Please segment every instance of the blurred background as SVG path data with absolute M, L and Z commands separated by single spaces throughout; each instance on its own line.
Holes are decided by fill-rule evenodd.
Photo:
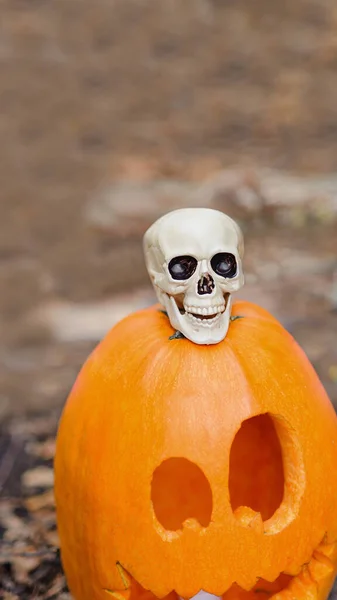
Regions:
M 286 0 L 282 2 L 235 0 L 1 0 L 0 39 L 1 230 L 0 245 L 0 306 L 1 320 L 0 403 L 1 439 L 0 489 L 7 500 L 7 519 L 13 519 L 13 498 L 41 498 L 35 493 L 44 489 L 47 506 L 52 505 L 50 469 L 58 416 L 82 362 L 104 334 L 121 317 L 155 301 L 144 266 L 141 243 L 144 230 L 163 213 L 182 206 L 210 206 L 227 212 L 240 222 L 246 237 L 246 286 L 239 295 L 262 305 L 278 317 L 304 348 L 322 380 L 332 401 L 337 404 L 337 4 L 332 0 Z M 29 597 L 27 565 L 18 584 L 17 565 L 13 557 L 6 572 L 8 593 L 16 594 L 9 585 L 22 585 L 23 598 Z M 39 499 L 8 535 L 17 541 L 23 518 L 32 523 L 31 511 L 46 510 Z M 37 598 L 66 597 L 60 586 L 56 596 L 46 595 L 40 575 Z M 36 479 L 36 468 L 45 469 L 45 479 Z

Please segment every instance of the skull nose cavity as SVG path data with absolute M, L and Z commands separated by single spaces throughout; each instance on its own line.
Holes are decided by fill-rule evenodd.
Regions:
M 189 525 L 196 522 L 203 527 L 207 527 L 211 520 L 213 505 L 211 487 L 202 470 L 194 463 L 183 457 L 173 457 L 165 460 L 154 470 L 151 486 L 151 499 L 154 512 L 158 521 L 165 530 L 172 531 L 182 530 L 185 524 Z
M 215 287 L 215 283 L 212 277 L 209 273 L 206 273 L 202 274 L 200 279 L 198 282 L 197 291 L 199 295 L 211 294 L 213 291 Z

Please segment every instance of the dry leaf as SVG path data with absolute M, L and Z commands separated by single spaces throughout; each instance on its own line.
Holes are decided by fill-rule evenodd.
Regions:
M 42 508 L 49 507 L 54 507 L 54 494 L 53 490 L 49 490 L 45 492 L 45 493 L 30 497 L 25 499 L 25 504 L 28 509 L 32 512 L 37 511 Z
M 25 487 L 52 487 L 54 483 L 54 474 L 52 469 L 48 467 L 44 466 L 40 466 L 33 469 L 27 471 L 23 474 L 21 479 L 22 483 Z

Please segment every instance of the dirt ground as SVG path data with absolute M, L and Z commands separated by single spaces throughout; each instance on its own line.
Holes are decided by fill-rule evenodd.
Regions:
M 337 407 L 337 177 L 337 6 L 333 0 L 302 0 L 281 2 L 209 0 L 57 0 L 1 0 L 0 37 L 1 234 L 0 239 L 0 424 L 0 538 L 1 592 L 7 600 L 35 598 L 68 598 L 60 567 L 52 491 L 52 461 L 57 420 L 69 390 L 84 359 L 107 329 L 121 316 L 154 301 L 143 262 L 141 239 L 147 225 L 168 209 L 200 202 L 228 212 L 242 224 L 246 242 L 246 285 L 241 295 L 270 309 L 304 348 Z
M 91 347 L 90 342 L 57 344 L 47 325 L 35 322 L 31 313 L 56 301 L 77 304 L 108 301 L 118 292 L 126 293 L 147 285 L 140 240 L 146 227 L 168 207 L 166 193 L 141 188 L 145 181 L 176 183 L 175 206 L 186 206 L 188 186 L 233 167 L 246 169 L 271 168 L 284 175 L 333 177 L 337 164 L 337 78 L 336 5 L 330 0 L 302 0 L 280 3 L 203 0 L 166 0 L 162 2 L 127 0 L 61 0 L 56 2 L 1 0 L 0 72 L 2 91 L 0 101 L 1 160 L 0 313 L 1 318 L 0 415 L 62 403 L 83 359 Z M 308 282 L 308 294 L 329 295 L 335 268 L 331 263 L 336 247 L 333 225 L 321 220 L 308 234 L 298 213 L 287 233 L 283 219 L 271 223 L 261 212 L 258 227 L 250 212 L 238 215 L 245 220 L 248 249 L 251 235 L 259 262 L 268 242 L 267 252 L 283 255 L 283 246 L 293 248 L 293 264 L 301 264 L 295 248 L 314 257 L 327 254 L 325 290 L 318 289 L 315 281 Z M 221 208 L 236 216 L 235 186 L 221 197 Z M 92 216 L 105 194 L 114 198 L 113 207 L 103 213 L 100 220 Z M 336 360 L 332 355 L 321 373 L 335 399 L 336 393 L 327 372 Z M 306 335 L 302 310 L 300 340 L 305 346 L 313 330 L 309 320 Z M 254 186 L 239 192 L 246 204 L 254 203 Z M 117 195 L 116 186 L 132 181 L 137 195 L 124 188 Z M 281 284 L 273 295 L 290 308 L 288 296 L 284 298 Z M 317 185 L 315 202 L 324 202 L 324 190 Z M 293 293 L 302 295 L 300 280 Z M 280 195 L 288 199 L 288 185 Z

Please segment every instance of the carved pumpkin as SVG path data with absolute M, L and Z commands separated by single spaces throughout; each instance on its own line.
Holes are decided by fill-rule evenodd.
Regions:
M 79 375 L 65 407 L 58 434 L 55 467 L 55 489 L 62 560 L 72 594 L 76 600 L 136 599 L 141 596 L 151 600 L 155 597 L 190 598 L 202 589 L 226 600 L 327 598 L 337 566 L 337 420 L 335 412 L 306 356 L 292 338 L 276 320 L 260 307 L 241 301 L 234 304 L 232 320 L 225 340 L 213 346 L 199 346 L 175 335 L 167 317 L 158 305 L 131 315 L 115 326 L 87 360 Z

